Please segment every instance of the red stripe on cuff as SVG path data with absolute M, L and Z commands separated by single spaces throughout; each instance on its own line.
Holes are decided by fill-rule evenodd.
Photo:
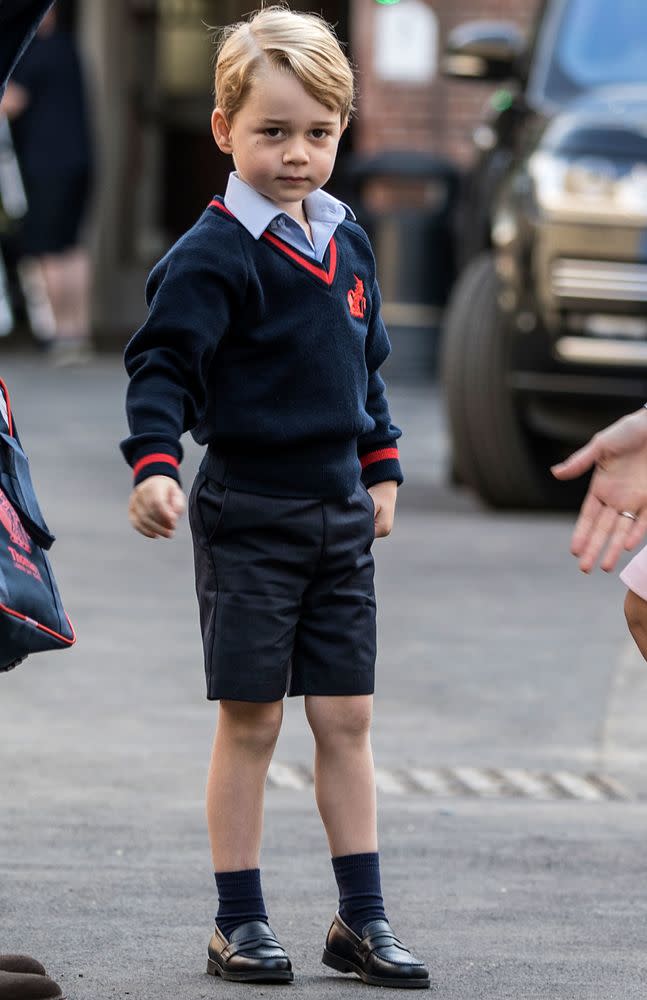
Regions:
M 359 459 L 363 470 L 367 466 L 383 460 L 399 458 L 399 453 L 397 448 L 388 448 L 366 454 Z
M 139 459 L 133 468 L 133 475 L 136 477 L 141 469 L 153 463 L 165 463 L 169 464 L 175 468 L 179 468 L 179 462 L 174 456 L 161 453 L 154 453 Z

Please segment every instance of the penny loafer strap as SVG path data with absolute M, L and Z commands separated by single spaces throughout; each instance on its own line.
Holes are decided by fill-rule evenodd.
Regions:
M 409 955 L 409 951 L 395 935 L 391 932 L 384 930 L 368 936 L 362 941 L 358 949 L 362 954 L 369 955 L 383 948 L 395 948 Z
M 285 954 L 283 947 L 273 935 L 269 934 L 250 938 L 248 938 L 228 944 L 222 951 L 222 955 L 223 959 L 228 960 L 235 955 L 248 950 L 252 950 L 258 947 L 274 947 L 281 955 Z

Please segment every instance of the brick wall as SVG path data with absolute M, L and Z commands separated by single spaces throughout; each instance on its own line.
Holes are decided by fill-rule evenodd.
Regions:
M 351 0 L 351 28 L 353 55 L 358 71 L 359 99 L 358 104 L 359 114 L 354 126 L 356 148 L 364 153 L 389 148 L 411 148 L 429 151 L 452 157 L 462 164 L 468 163 L 471 155 L 471 133 L 493 86 L 469 81 L 451 81 L 437 75 L 431 84 L 415 85 L 387 83 L 376 78 L 373 67 L 374 19 L 380 16 L 380 7 L 375 0 Z M 539 0 L 425 0 L 437 15 L 439 26 L 439 49 L 441 53 L 448 33 L 454 26 L 469 20 L 486 19 L 512 19 L 526 31 L 533 21 Z

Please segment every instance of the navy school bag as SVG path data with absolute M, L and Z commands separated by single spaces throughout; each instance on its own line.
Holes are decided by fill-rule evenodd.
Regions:
M 74 644 L 76 637 L 71 622 L 65 613 L 46 553 L 55 540 L 45 524 L 37 502 L 31 479 L 28 461 L 20 443 L 12 416 L 9 396 L 4 382 L 0 378 L 0 671 L 10 670 L 31 653 L 68 647 Z

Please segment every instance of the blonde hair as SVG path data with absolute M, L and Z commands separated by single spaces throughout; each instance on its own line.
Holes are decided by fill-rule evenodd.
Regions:
M 284 6 L 273 5 L 254 12 L 248 19 L 228 26 L 222 32 L 218 46 L 215 76 L 216 103 L 230 122 L 246 100 L 258 69 L 264 64 L 293 73 L 310 96 L 329 109 L 340 113 L 342 124 L 347 121 L 353 110 L 354 81 L 352 69 L 331 26 L 319 15 L 296 12 Z

